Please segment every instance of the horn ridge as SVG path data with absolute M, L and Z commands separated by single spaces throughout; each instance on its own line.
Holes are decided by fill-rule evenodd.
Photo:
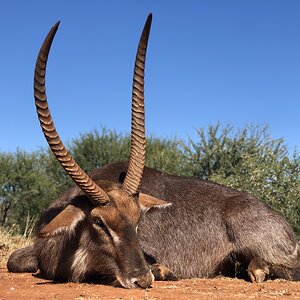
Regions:
M 145 162 L 146 147 L 145 126 L 144 101 L 144 75 L 146 56 L 147 47 L 152 21 L 152 14 L 149 14 L 145 23 L 139 42 L 135 60 L 132 90 L 132 110 L 131 133 L 131 148 L 127 174 L 123 183 L 122 186 L 129 194 L 136 194 L 141 183 Z
M 49 145 L 56 158 L 68 174 L 89 198 L 92 203 L 96 205 L 100 203 L 105 203 L 109 202 L 108 196 L 78 165 L 66 149 L 59 136 L 55 128 L 48 106 L 47 98 L 46 94 L 45 77 L 47 61 L 52 42 L 58 28 L 60 22 L 57 22 L 51 29 L 45 39 L 39 52 L 35 67 L 34 80 L 34 94 L 36 109 L 42 130 Z

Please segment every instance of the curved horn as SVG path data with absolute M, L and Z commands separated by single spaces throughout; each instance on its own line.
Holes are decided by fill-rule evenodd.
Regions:
M 145 133 L 144 99 L 144 73 L 147 47 L 150 31 L 152 19 L 152 14 L 149 14 L 143 29 L 142 35 L 141 35 L 137 51 L 134 70 L 132 97 L 132 114 L 131 137 L 131 151 L 127 174 L 122 186 L 129 194 L 133 194 L 137 193 L 141 182 L 145 163 L 146 142 Z
M 107 194 L 82 170 L 67 151 L 56 130 L 48 107 L 45 84 L 45 75 L 48 56 L 52 42 L 60 22 L 57 22 L 51 29 L 44 41 L 37 58 L 34 77 L 34 93 L 36 108 L 42 129 L 45 137 L 52 151 L 57 159 L 68 174 L 89 198 L 93 204 L 106 203 L 109 201 Z

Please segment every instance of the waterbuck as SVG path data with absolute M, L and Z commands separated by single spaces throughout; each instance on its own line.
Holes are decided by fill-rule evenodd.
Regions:
M 58 23 L 51 29 L 42 46 L 36 64 L 34 89 L 36 104 L 40 122 L 49 145 L 58 160 L 77 185 L 67 190 L 44 212 L 37 227 L 37 233 L 33 246 L 17 250 L 10 257 L 7 265 L 10 272 L 35 272 L 39 269 L 45 278 L 67 281 L 80 281 L 96 279 L 100 282 L 120 285 L 127 288 L 140 287 L 145 288 L 151 286 L 153 279 L 164 280 L 173 280 L 177 278 L 210 277 L 220 275 L 248 277 L 253 282 L 261 282 L 270 277 L 279 277 L 291 280 L 300 280 L 300 255 L 294 233 L 285 219 L 263 202 L 249 194 L 208 181 L 165 174 L 153 169 L 144 167 L 145 154 L 144 99 L 144 69 L 146 49 L 151 23 L 151 15 L 149 15 L 139 42 L 134 71 L 132 101 L 132 118 L 131 151 L 129 162 L 119 162 L 94 170 L 89 176 L 82 171 L 64 147 L 55 129 L 48 107 L 45 92 L 45 71 L 49 50 L 57 28 Z

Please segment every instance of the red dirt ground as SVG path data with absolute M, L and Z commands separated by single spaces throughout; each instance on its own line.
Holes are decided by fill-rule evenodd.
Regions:
M 61 283 L 56 283 L 36 277 L 31 274 L 23 274 L 9 273 L 3 264 L 0 268 L 0 299 L 76 299 L 80 300 L 87 299 L 183 299 L 187 300 L 190 299 L 300 299 L 300 282 L 290 282 L 282 280 L 268 281 L 261 284 L 253 284 L 242 280 L 226 278 L 206 279 L 196 279 L 167 282 L 154 282 L 153 287 L 145 290 L 139 289 L 132 289 L 130 290 L 95 284 Z

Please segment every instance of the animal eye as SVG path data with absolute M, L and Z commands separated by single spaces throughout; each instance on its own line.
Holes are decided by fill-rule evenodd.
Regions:
M 101 218 L 94 217 L 93 219 L 93 223 L 99 228 L 108 236 L 112 239 L 112 238 L 111 234 L 109 230 L 105 224 L 101 219 Z
M 106 230 L 106 228 L 103 222 L 100 218 L 93 218 L 93 223 L 97 226 L 103 229 L 105 228 Z

